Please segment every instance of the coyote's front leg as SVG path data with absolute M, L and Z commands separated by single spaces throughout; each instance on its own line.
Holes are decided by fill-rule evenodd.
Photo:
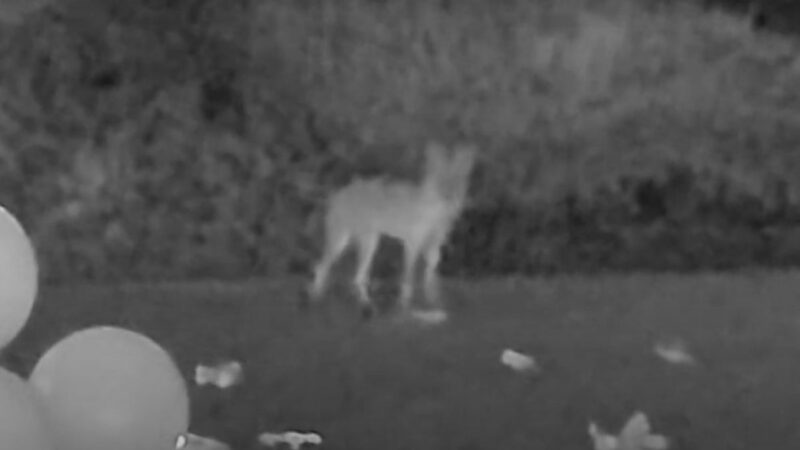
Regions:
M 424 276 L 425 293 L 426 299 L 429 305 L 440 309 L 442 304 L 440 282 L 438 272 L 438 268 L 441 257 L 441 251 L 439 246 L 433 246 L 427 250 L 425 257 L 426 264 Z

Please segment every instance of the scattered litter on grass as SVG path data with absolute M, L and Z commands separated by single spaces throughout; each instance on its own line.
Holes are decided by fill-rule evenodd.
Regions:
M 593 441 L 595 450 L 664 450 L 668 448 L 669 444 L 668 439 L 661 435 L 651 434 L 651 428 L 648 419 L 644 413 L 637 411 L 628 421 L 619 434 L 619 436 L 615 436 L 608 434 L 601 429 L 593 422 L 589 422 L 588 432 Z
M 432 325 L 436 325 L 440 324 L 444 322 L 448 319 L 448 315 L 446 311 L 441 309 L 437 309 L 435 310 L 413 311 L 412 310 L 411 314 L 413 318 L 422 323 Z
M 541 370 L 533 357 L 510 349 L 505 349 L 502 353 L 500 362 L 518 372 L 529 373 L 537 373 Z
M 231 387 L 241 382 L 243 377 L 243 372 L 242 365 L 236 361 L 230 361 L 214 366 L 198 365 L 195 370 L 195 381 L 198 386 L 202 386 L 208 384 L 212 384 L 222 389 Z
M 211 438 L 204 437 L 192 434 L 193 433 L 187 433 L 178 437 L 175 448 L 177 449 L 190 450 L 230 450 L 230 446 L 224 443 Z
M 259 435 L 258 440 L 261 444 L 271 447 L 275 447 L 281 444 L 286 444 L 293 450 L 299 450 L 304 444 L 321 445 L 322 441 L 321 436 L 315 433 L 308 433 L 293 431 L 286 431 L 288 432 L 276 433 L 265 432 Z
M 690 354 L 684 341 L 677 339 L 672 339 L 670 340 L 664 340 L 657 343 L 654 348 L 655 354 L 669 363 L 679 365 L 695 365 L 697 360 Z

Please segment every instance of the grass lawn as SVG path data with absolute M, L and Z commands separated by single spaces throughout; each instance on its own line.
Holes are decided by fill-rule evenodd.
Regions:
M 259 449 L 255 438 L 261 431 L 312 430 L 323 435 L 325 450 L 521 449 L 573 450 L 593 448 L 586 432 L 589 419 L 615 432 L 637 408 L 647 413 L 655 430 L 672 438 L 674 450 L 800 449 L 800 277 L 796 272 L 729 275 L 644 275 L 556 278 L 535 280 L 451 281 L 445 285 L 451 308 L 450 322 L 433 327 L 393 321 L 384 316 L 362 324 L 354 301 L 341 286 L 330 294 L 328 311 L 299 312 L 295 307 L 298 280 L 136 286 L 132 285 L 44 288 L 29 325 L 3 356 L 3 365 L 25 376 L 48 347 L 73 330 L 96 324 L 120 325 L 147 334 L 171 352 L 190 384 L 193 432 L 226 441 L 236 450 Z M 227 391 L 192 385 L 194 365 L 230 357 L 239 359 L 245 367 L 245 383 Z M 683 337 L 700 363 L 696 367 L 672 366 L 653 355 L 652 346 L 661 337 Z M 543 372 L 537 379 L 524 377 L 499 364 L 500 352 L 507 347 L 532 354 L 539 360 Z

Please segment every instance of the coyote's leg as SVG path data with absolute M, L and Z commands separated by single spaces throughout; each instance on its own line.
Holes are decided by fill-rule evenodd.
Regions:
M 315 267 L 314 274 L 314 278 L 309 293 L 312 300 L 317 301 L 320 299 L 327 285 L 328 276 L 332 266 L 339 258 L 349 245 L 350 237 L 347 233 L 340 233 L 338 234 L 330 234 L 326 241 L 325 250 L 323 255 Z
M 441 257 L 441 247 L 438 245 L 431 245 L 427 250 L 425 254 L 425 261 L 426 265 L 424 274 L 425 292 L 425 297 L 430 306 L 441 306 L 441 301 L 440 284 L 439 280 L 438 269 Z
M 405 310 L 410 310 L 411 302 L 414 292 L 414 282 L 416 265 L 419 258 L 420 246 L 418 242 L 413 239 L 405 240 L 404 253 L 404 269 L 399 300 L 401 307 Z
M 359 252 L 358 257 L 358 264 L 354 279 L 354 283 L 362 309 L 362 313 L 367 317 L 371 315 L 374 311 L 374 307 L 369 292 L 369 282 L 370 270 L 379 241 L 379 235 L 375 234 L 371 234 L 363 236 L 358 239 Z

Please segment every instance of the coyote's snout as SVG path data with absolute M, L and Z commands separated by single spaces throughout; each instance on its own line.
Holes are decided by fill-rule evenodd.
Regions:
M 437 270 L 441 249 L 447 238 L 453 224 L 463 208 L 474 163 L 476 150 L 471 146 L 460 146 L 449 152 L 441 144 L 431 143 L 426 147 L 424 172 L 421 180 L 415 183 L 410 181 L 390 181 L 384 178 L 358 178 L 328 197 L 324 219 L 325 239 L 323 254 L 315 268 L 314 277 L 309 293 L 312 300 L 319 300 L 325 289 L 331 267 L 352 243 L 358 248 L 358 264 L 353 282 L 364 313 L 371 314 L 373 307 L 368 288 L 369 272 L 381 236 L 388 236 L 400 240 L 404 247 L 404 270 L 399 303 L 408 310 L 413 293 L 413 285 L 416 265 L 421 256 L 425 260 L 424 285 L 426 298 L 429 303 L 438 305 L 440 301 Z

